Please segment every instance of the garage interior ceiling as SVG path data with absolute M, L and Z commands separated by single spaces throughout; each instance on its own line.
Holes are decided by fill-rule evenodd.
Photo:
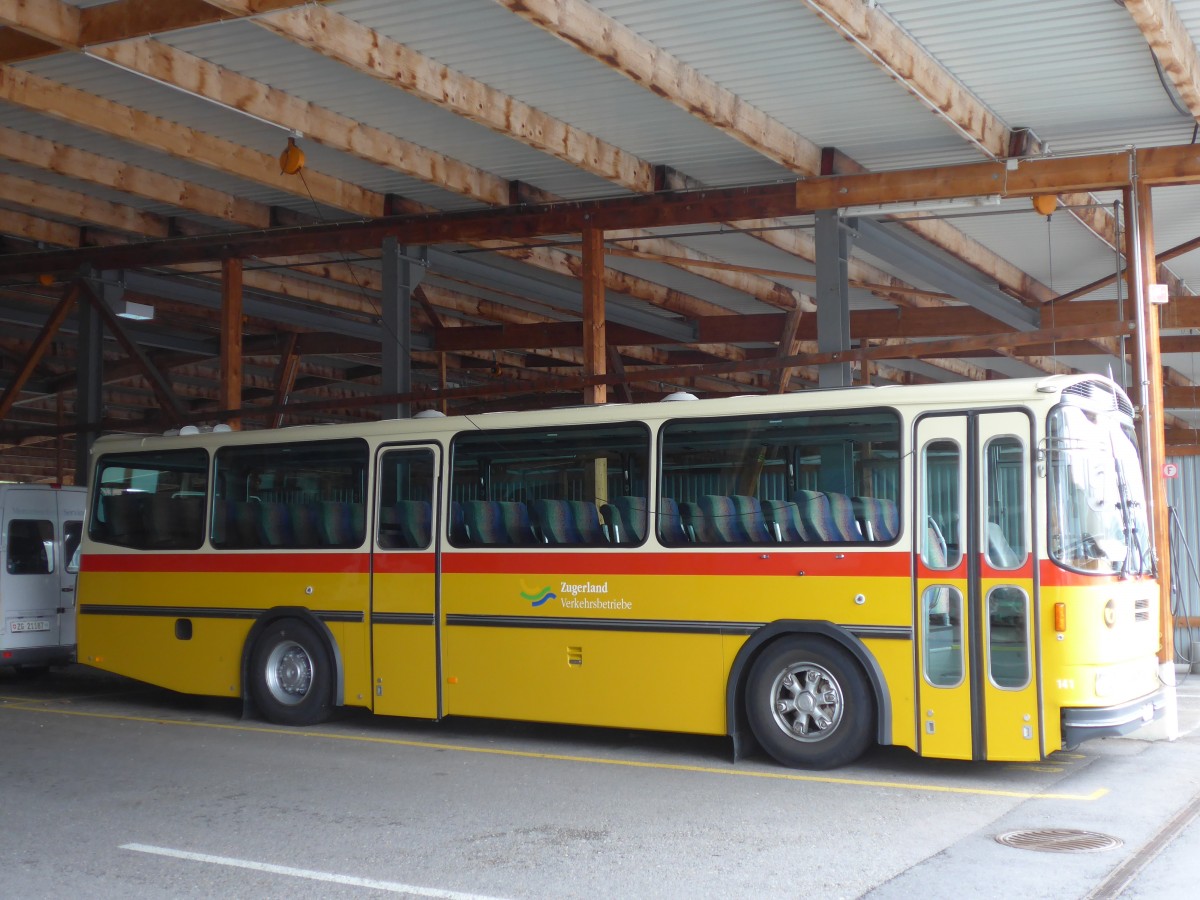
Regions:
M 241 423 L 244 428 L 375 419 L 389 412 L 381 376 L 388 342 L 380 238 L 394 222 L 404 262 L 421 276 L 412 301 L 412 406 L 459 413 L 580 403 L 583 368 L 583 257 L 579 229 L 550 233 L 520 227 L 527 211 L 606 209 L 603 264 L 609 401 L 648 401 L 683 388 L 701 395 L 806 390 L 818 384 L 815 215 L 755 215 L 739 202 L 815 176 L 893 173 L 1007 160 L 1062 160 L 1195 143 L 1200 112 L 1200 0 L 740 0 L 37 0 L 0 0 L 0 393 L 17 384 L 0 427 L 0 480 L 69 480 L 74 476 L 81 313 L 88 302 L 152 307 L 151 320 L 110 320 L 103 339 L 97 425 L 103 430 L 158 431 L 175 421 L 216 422 L 221 417 L 222 261 L 242 261 Z M 1110 374 L 1130 385 L 1132 340 L 1112 323 L 1134 318 L 1123 271 L 1124 209 L 1121 190 L 1059 192 L 1052 216 L 1035 212 L 1027 195 L 841 212 L 848 239 L 849 326 L 855 383 L 925 383 L 1078 371 Z M 1180 449 L 1200 443 L 1200 184 L 1182 183 L 1153 190 L 1153 240 L 1170 303 L 1160 309 L 1167 443 Z M 728 197 L 737 217 L 620 218 L 670 196 L 709 196 Z M 489 223 L 490 231 L 420 244 L 404 241 L 404 221 Z M 297 175 L 281 172 L 280 155 L 292 136 L 307 160 Z

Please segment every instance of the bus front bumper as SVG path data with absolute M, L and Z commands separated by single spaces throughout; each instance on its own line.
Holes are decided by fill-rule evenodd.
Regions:
M 1097 708 L 1066 708 L 1062 710 L 1062 736 L 1064 749 L 1070 749 L 1089 739 L 1124 735 L 1162 717 L 1166 706 L 1166 698 L 1161 690 L 1118 706 Z

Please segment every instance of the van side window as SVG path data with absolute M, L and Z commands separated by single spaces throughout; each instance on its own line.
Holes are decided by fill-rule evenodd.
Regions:
M 52 522 L 45 520 L 21 520 L 15 519 L 10 521 L 7 537 L 6 569 L 9 574 L 20 575 L 36 575 L 49 574 L 53 569 L 53 551 L 54 531 Z

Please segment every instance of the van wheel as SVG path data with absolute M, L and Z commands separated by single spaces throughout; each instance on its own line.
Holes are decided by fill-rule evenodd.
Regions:
M 274 723 L 292 725 L 314 725 L 326 720 L 332 710 L 334 675 L 330 653 L 314 628 L 299 620 L 289 618 L 273 622 L 256 640 L 251 658 L 248 676 L 251 698 L 265 717 Z
M 846 765 L 858 758 L 872 741 L 876 717 L 872 695 L 858 665 L 846 652 L 825 641 L 802 637 L 783 638 L 765 649 L 753 665 L 746 685 L 746 714 L 752 730 L 762 747 L 781 764 L 794 768 L 825 769 Z

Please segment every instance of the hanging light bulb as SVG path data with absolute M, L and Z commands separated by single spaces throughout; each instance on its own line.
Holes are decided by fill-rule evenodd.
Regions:
M 1058 195 L 1046 194 L 1041 195 L 1036 195 L 1031 198 L 1033 207 L 1039 214 L 1049 217 L 1057 208 Z
M 299 174 L 305 163 L 305 155 L 302 149 L 297 146 L 294 137 L 289 137 L 287 146 L 279 157 L 281 173 L 291 175 Z

